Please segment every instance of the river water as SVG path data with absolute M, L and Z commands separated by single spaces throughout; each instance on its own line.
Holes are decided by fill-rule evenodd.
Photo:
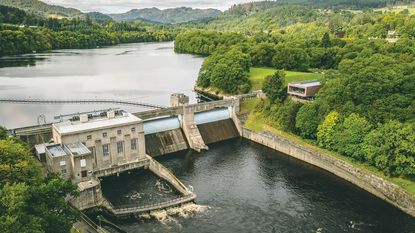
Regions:
M 192 233 L 196 232 L 205 233 L 249 233 L 254 232 L 285 233 L 289 232 L 296 233 L 326 232 L 333 233 L 350 232 L 373 233 L 415 233 L 415 220 L 392 206 L 364 191 L 322 170 L 247 140 L 236 139 L 229 141 L 211 145 L 209 151 L 198 154 L 185 152 L 158 158 L 158 160 L 170 169 L 187 185 L 191 185 L 198 196 L 197 204 L 208 208 L 189 217 L 173 216 L 169 219 L 163 221 L 149 220 L 137 220 L 118 223 L 126 232 L 175 232 Z M 140 184 L 144 181 L 137 181 L 135 186 L 131 184 L 131 180 L 140 180 L 140 173 L 130 175 L 130 179 L 116 179 L 104 180 L 103 186 L 113 187 L 104 189 L 104 194 L 112 196 L 118 194 L 123 195 L 131 190 L 140 190 Z
M 173 50 L 173 42 L 166 43 L 147 43 L 127 44 L 105 48 L 82 50 L 57 50 L 49 53 L 4 57 L 0 58 L 0 98 L 77 99 L 115 99 L 136 101 L 168 106 L 170 94 L 176 92 L 181 92 L 191 96 L 191 102 L 197 102 L 193 89 L 197 75 L 203 59 L 190 55 L 175 54 Z M 99 110 L 109 108 L 120 108 L 134 112 L 144 110 L 136 107 L 97 104 L 93 105 L 64 105 L 10 104 L 0 103 L 0 125 L 12 128 L 37 124 L 37 117 L 42 114 L 46 116 L 48 122 L 53 121 L 54 116 L 84 111 Z
M 197 203 L 201 207 L 191 217 L 172 216 L 165 221 L 149 220 L 126 221 L 117 223 L 128 232 L 169 232 L 210 233 L 277 232 L 310 233 L 314 232 L 409 233 L 415 232 L 415 220 L 390 205 L 344 181 L 324 171 L 246 140 L 237 139 L 209 146 L 211 150 L 201 153 L 184 152 L 159 158 L 161 162 L 169 168 L 187 185 L 192 185 L 198 196 Z M 180 55 L 173 53 L 173 43 L 147 43 L 143 44 L 131 44 L 91 50 L 61 50 L 43 54 L 28 55 L 0 58 L 0 98 L 47 98 L 54 99 L 77 98 L 108 98 L 132 100 L 164 105 L 169 105 L 169 97 L 172 92 L 183 92 L 191 96 L 191 101 L 195 103 L 196 97 L 192 91 L 202 59 L 189 55 Z M 153 201 L 152 193 L 158 194 L 163 198 L 173 194 L 168 194 L 169 187 L 153 186 L 159 181 L 150 175 L 139 172 L 129 174 L 123 174 L 118 178 L 114 177 L 103 180 L 103 193 L 118 204 L 130 204 L 125 202 Z M 55 115 L 113 107 L 121 107 L 130 111 L 143 110 L 124 106 L 92 105 L 24 105 L 0 103 L 0 124 L 11 128 L 35 124 L 37 115 L 44 114 L 50 122 Z M 130 176 L 130 179 L 120 179 L 124 176 Z

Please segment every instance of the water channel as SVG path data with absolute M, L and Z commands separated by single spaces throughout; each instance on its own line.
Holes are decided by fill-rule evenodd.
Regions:
M 158 158 L 158 160 L 170 169 L 187 185 L 192 185 L 198 196 L 197 203 L 200 208 L 189 216 L 172 216 L 162 222 L 152 219 L 122 221 L 116 224 L 128 232 L 212 232 L 219 233 L 268 232 L 273 233 L 282 232 L 309 233 L 314 232 L 411 233 L 415 232 L 415 220 L 392 206 L 364 191 L 326 172 L 246 140 L 237 139 L 212 145 L 209 151 L 201 153 L 183 152 Z M 145 44 L 133 44 L 90 50 L 61 50 L 48 53 L 0 58 L 0 97 L 37 98 L 106 98 L 125 99 L 167 105 L 171 92 L 183 92 L 191 96 L 191 101 L 196 103 L 196 98 L 192 90 L 203 58 L 187 55 L 178 55 L 173 52 L 172 43 L 147 43 Z M 163 198 L 176 194 L 168 194 L 169 187 L 155 186 L 158 180 L 141 172 L 133 172 L 116 177 L 103 179 L 103 191 L 108 198 L 121 205 L 141 201 L 151 201 L 157 194 Z M 25 105 L 0 103 L 0 124 L 11 128 L 35 124 L 37 115 L 45 114 L 49 121 L 56 115 L 112 107 L 121 107 L 130 111 L 139 111 L 139 109 L 123 106 L 85 105 Z

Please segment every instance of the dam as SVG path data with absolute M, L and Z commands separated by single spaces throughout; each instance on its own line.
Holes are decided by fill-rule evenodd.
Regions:
M 178 206 L 191 202 L 196 199 L 196 195 L 190 187 L 182 182 L 171 172 L 152 157 L 160 156 L 190 149 L 199 152 L 209 149 L 208 144 L 239 137 L 236 114 L 239 110 L 239 100 L 235 98 L 212 102 L 189 104 L 188 97 L 183 94 L 172 94 L 171 99 L 171 107 L 166 108 L 158 107 L 154 110 L 136 113 L 128 113 L 119 109 L 110 109 L 106 111 L 99 111 L 67 115 L 65 120 L 61 115 L 60 121 L 55 123 L 9 130 L 10 133 L 34 147 L 35 154 L 45 167 L 47 171 L 60 173 L 63 178 L 68 179 L 77 185 L 81 195 L 70 199 L 71 204 L 80 210 L 84 210 L 96 207 L 104 208 L 110 214 L 119 218 L 126 218 L 157 210 Z M 168 186 L 173 188 L 178 195 L 173 198 L 149 204 L 134 204 L 120 206 L 115 205 L 102 194 L 101 181 L 107 177 L 116 176 L 133 170 L 148 170 L 161 180 L 166 181 Z

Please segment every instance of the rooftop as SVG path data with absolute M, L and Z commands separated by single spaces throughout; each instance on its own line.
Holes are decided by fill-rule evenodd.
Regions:
M 52 124 L 61 135 L 77 133 L 98 129 L 111 128 L 119 126 L 127 125 L 135 123 L 140 123 L 142 120 L 130 113 L 124 112 L 120 115 L 116 115 L 112 118 L 108 118 L 107 116 L 103 116 L 98 118 L 92 118 L 85 122 L 81 122 L 80 120 L 70 121 L 66 121 L 58 123 Z
M 71 144 L 66 144 L 64 145 L 65 149 L 66 150 L 71 153 L 71 154 L 75 156 L 79 155 L 83 155 L 90 154 L 91 152 L 86 146 L 81 143 L 75 143 Z
M 64 149 L 61 144 L 56 144 L 54 145 L 46 146 L 46 150 L 50 152 L 49 153 L 53 156 L 51 157 L 58 157 L 67 155 L 70 154 L 66 151 Z
M 317 80 L 308 80 L 310 81 L 297 82 L 289 83 L 289 85 L 298 86 L 306 88 L 306 87 L 321 86 L 321 82 Z

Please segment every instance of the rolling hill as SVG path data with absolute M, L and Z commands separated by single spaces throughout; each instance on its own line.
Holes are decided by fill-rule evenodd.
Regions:
M 221 11 L 214 9 L 194 9 L 187 7 L 182 7 L 178 8 L 174 8 L 163 10 L 156 8 L 133 9 L 125 13 L 119 14 L 109 14 L 115 21 L 133 21 L 138 19 L 141 20 L 145 20 L 167 24 L 174 24 L 203 19 L 210 18 L 214 17 L 222 13 Z

